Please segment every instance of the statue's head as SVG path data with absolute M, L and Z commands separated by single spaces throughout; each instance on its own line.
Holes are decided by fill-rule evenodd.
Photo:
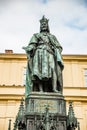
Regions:
M 44 15 L 40 21 L 40 32 L 46 32 L 44 31 L 49 32 L 50 32 L 49 29 L 48 22 L 49 20 L 45 18 L 45 17 Z

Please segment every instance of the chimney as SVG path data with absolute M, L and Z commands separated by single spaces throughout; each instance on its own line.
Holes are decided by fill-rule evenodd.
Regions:
M 12 54 L 13 52 L 13 50 L 5 50 L 5 53 L 8 54 Z

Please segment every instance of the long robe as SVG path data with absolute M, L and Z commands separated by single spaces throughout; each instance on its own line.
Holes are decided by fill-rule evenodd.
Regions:
M 64 66 L 63 63 L 61 55 L 62 48 L 60 44 L 57 40 L 55 36 L 49 33 L 37 33 L 33 35 L 30 41 L 28 46 L 26 48 L 26 52 L 29 60 L 28 61 L 27 69 L 26 84 L 26 95 L 28 95 L 31 90 L 32 92 L 33 85 L 33 81 L 41 80 L 42 81 L 46 81 L 50 79 L 57 80 L 57 83 L 58 91 L 62 91 L 62 85 L 63 87 L 62 78 L 62 71 Z

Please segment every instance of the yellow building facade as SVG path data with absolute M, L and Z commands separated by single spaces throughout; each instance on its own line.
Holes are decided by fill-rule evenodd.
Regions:
M 26 54 L 16 54 L 8 51 L 5 53 L 0 53 L 0 130 L 7 130 L 8 128 L 8 123 L 10 118 L 11 120 L 11 129 L 13 128 L 13 124 L 15 120 L 15 118 L 19 109 L 20 103 L 21 98 L 24 97 L 25 91 L 25 76 L 26 78 L 25 72 L 27 63 L 27 59 Z M 68 103 L 71 99 L 73 102 L 73 106 L 75 115 L 80 123 L 80 129 L 83 130 L 87 130 L 87 55 L 63 55 L 64 66 L 63 77 L 63 94 L 64 96 L 66 101 L 67 113 L 68 114 Z

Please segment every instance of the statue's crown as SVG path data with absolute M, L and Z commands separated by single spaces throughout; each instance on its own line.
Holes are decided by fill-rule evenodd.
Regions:
M 44 14 L 42 18 L 40 21 L 40 23 L 47 22 L 47 24 L 49 20 L 46 18 L 45 18 Z

